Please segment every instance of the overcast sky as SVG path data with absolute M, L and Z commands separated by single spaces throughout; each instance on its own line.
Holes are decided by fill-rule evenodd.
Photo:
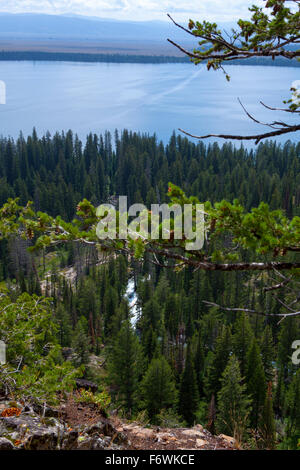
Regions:
M 222 21 L 231 21 L 241 17 L 245 18 L 249 16 L 248 6 L 254 3 L 258 5 L 263 3 L 262 0 L 151 0 L 0 0 L 0 12 L 18 13 L 27 12 L 57 14 L 76 14 L 128 20 L 165 20 L 167 12 L 172 13 L 175 18 L 179 20 L 186 20 L 190 18 L 197 19 L 204 19 Z

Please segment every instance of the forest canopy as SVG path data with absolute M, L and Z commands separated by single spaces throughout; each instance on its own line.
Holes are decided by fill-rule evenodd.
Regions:
M 84 145 L 72 131 L 39 137 L 34 129 L 30 137 L 0 138 L 0 333 L 8 344 L 8 364 L 0 365 L 1 393 L 44 402 L 70 398 L 78 377 L 95 380 L 99 394 L 81 392 L 80 400 L 109 407 L 111 401 L 125 416 L 156 425 L 191 426 L 200 422 L 213 434 L 225 433 L 234 436 L 237 445 L 250 449 L 297 449 L 300 437 L 299 405 L 300 371 L 292 353 L 300 333 L 300 144 L 287 141 L 284 145 L 268 140 L 249 150 L 241 146 L 195 143 L 173 133 L 167 146 L 150 136 L 123 130 L 121 134 L 89 135 Z M 226 39 L 214 23 L 191 21 L 185 31 L 200 39 L 200 46 L 212 45 L 188 54 L 196 63 L 208 59 L 208 68 L 220 69 L 224 62 L 252 57 L 284 57 L 289 60 L 300 56 L 299 49 L 289 49 L 300 41 L 298 1 L 270 0 L 266 3 L 267 14 L 259 7 L 252 7 L 252 20 L 239 22 L 240 32 L 233 31 L 231 39 Z M 129 203 L 191 205 L 204 204 L 206 244 L 201 249 L 187 251 L 184 239 L 122 238 L 99 240 L 96 229 L 101 218 L 96 208 L 103 203 L 115 204 L 119 195 L 127 195 Z M 281 122 L 268 123 L 273 132 L 253 136 L 235 136 L 234 140 L 253 139 L 258 143 L 265 138 L 297 131 L 300 127 Z M 299 114 L 299 105 L 292 102 L 282 112 Z M 292 2 L 297 11 L 286 6 Z

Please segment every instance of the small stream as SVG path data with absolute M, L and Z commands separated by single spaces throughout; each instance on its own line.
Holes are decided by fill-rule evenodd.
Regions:
M 134 278 L 129 278 L 126 290 L 125 297 L 128 301 L 131 314 L 131 323 L 134 328 L 136 327 L 137 319 L 138 321 L 139 310 L 137 305 L 138 297 L 135 288 L 135 283 Z

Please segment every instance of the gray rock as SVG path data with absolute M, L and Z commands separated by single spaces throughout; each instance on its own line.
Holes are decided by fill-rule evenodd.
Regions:
M 104 440 L 100 438 L 95 438 L 92 447 L 93 450 L 104 450 L 106 447 L 105 442 Z
M 12 442 L 11 441 L 4 437 L 0 437 L 0 452 L 1 450 L 4 451 L 13 450 L 17 448 L 12 444 Z
M 59 441 L 57 433 L 41 429 L 40 432 L 35 432 L 33 435 L 29 436 L 21 447 L 27 450 L 54 450 L 58 449 L 59 445 Z
M 18 417 L 14 416 L 12 417 L 0 418 L 0 427 L 2 435 L 12 438 L 20 439 L 23 441 L 19 448 L 31 450 L 53 450 L 58 448 L 64 431 L 63 432 L 64 426 L 54 418 L 45 418 L 41 419 L 38 415 L 22 414 Z
M 114 444 L 120 445 L 124 444 L 128 444 L 128 437 L 124 434 L 126 433 L 118 432 L 114 439 Z
M 90 437 L 86 435 L 82 436 L 81 435 L 78 439 L 78 445 L 77 449 L 80 450 L 91 450 L 93 449 L 93 445 L 95 441 L 95 439 L 94 437 Z
M 94 424 L 87 428 L 85 432 L 90 436 L 97 435 L 104 435 L 105 433 L 105 423 L 101 422 L 97 422 L 99 423 Z
M 80 450 L 103 450 L 108 448 L 113 448 L 111 442 L 111 438 L 106 436 L 106 437 L 101 438 L 95 435 L 93 436 L 89 436 L 86 434 L 82 436 L 79 436 L 78 441 L 78 445 L 77 449 Z
M 45 417 L 50 417 L 59 418 L 60 416 L 60 411 L 56 409 L 52 408 L 48 406 L 45 407 L 39 404 L 34 404 L 33 407 L 33 411 L 36 413 Z
M 115 428 L 110 421 L 104 418 L 91 426 L 82 425 L 72 430 L 67 430 L 65 423 L 54 417 L 42 417 L 38 414 L 30 407 L 24 407 L 20 416 L 0 417 L 0 450 L 12 449 L 35 450 L 95 450 L 112 449 L 116 450 L 121 449 L 123 444 L 127 444 L 127 440 L 126 435 Z M 21 444 L 17 447 L 12 444 L 16 440 L 20 440 Z
M 127 438 L 125 434 L 116 430 L 116 428 L 112 425 L 110 421 L 106 420 L 102 420 L 104 421 L 99 421 L 98 423 L 94 424 L 85 430 L 86 434 L 90 436 L 104 436 L 114 440 L 113 441 L 114 444 L 126 444 L 127 442 Z
M 76 450 L 78 447 L 78 439 L 79 435 L 78 431 L 74 430 L 73 430 L 67 434 L 63 439 L 62 441 L 61 448 L 63 450 Z

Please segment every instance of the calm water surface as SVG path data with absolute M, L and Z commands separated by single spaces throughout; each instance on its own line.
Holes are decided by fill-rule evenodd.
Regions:
M 231 83 L 227 82 L 222 72 L 207 72 L 205 66 L 195 66 L 191 64 L 100 64 L 56 62 L 0 62 L 0 79 L 6 81 L 7 91 L 7 105 L 0 105 L 0 135 L 17 137 L 20 131 L 25 135 L 31 134 L 34 125 L 39 134 L 71 129 L 84 139 L 90 131 L 98 133 L 110 130 L 127 128 L 138 132 L 156 133 L 159 139 L 167 142 L 173 130 L 181 127 L 193 133 L 201 134 L 222 132 L 243 134 L 256 133 L 266 129 L 250 121 L 244 113 L 237 100 L 239 96 L 249 111 L 262 120 L 286 119 L 287 115 L 283 113 L 274 114 L 263 108 L 259 103 L 260 99 L 272 106 L 282 106 L 282 101 L 289 96 L 289 90 L 294 80 L 300 79 L 300 68 L 233 66 L 226 67 L 231 76 Z M 299 133 L 291 136 L 291 140 L 295 141 L 299 140 Z M 286 136 L 280 140 L 287 140 Z

